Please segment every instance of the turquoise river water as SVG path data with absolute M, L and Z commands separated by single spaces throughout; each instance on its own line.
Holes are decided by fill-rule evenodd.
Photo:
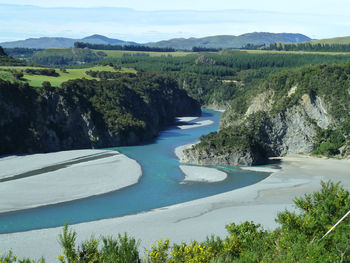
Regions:
M 0 215 L 0 233 L 6 233 L 61 226 L 67 222 L 71 224 L 138 213 L 149 210 L 184 202 L 225 192 L 255 183 L 267 177 L 267 173 L 244 171 L 234 167 L 216 167 L 228 173 L 228 178 L 222 182 L 214 183 L 181 183 L 184 177 L 179 168 L 179 161 L 174 154 L 174 149 L 179 146 L 198 141 L 200 136 L 217 130 L 221 114 L 216 112 L 204 109 L 201 117 L 194 121 L 213 120 L 213 124 L 200 127 L 182 130 L 175 127 L 162 131 L 155 141 L 143 145 L 113 148 L 135 160 L 141 165 L 143 174 L 138 184 L 110 193 L 69 202 L 37 208 L 8 213 Z

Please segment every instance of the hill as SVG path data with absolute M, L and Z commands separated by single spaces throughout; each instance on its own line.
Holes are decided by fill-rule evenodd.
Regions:
M 109 38 L 101 35 L 95 34 L 94 35 L 86 37 L 80 40 L 81 42 L 93 44 L 118 45 L 138 45 L 138 43 L 134 42 L 124 41 L 122 40 Z
M 57 37 L 51 37 L 31 38 L 24 40 L 0 43 L 1 46 L 5 48 L 14 48 L 18 47 L 21 48 L 34 48 L 38 49 L 59 48 L 70 48 L 74 47 L 74 42 L 84 42 L 94 44 L 99 44 L 122 45 L 138 45 L 134 42 L 129 42 L 116 39 L 109 38 L 104 36 L 99 35 L 95 35 L 89 36 L 81 39 L 77 39 Z
M 177 49 L 185 49 L 189 50 L 196 46 L 212 48 L 240 48 L 248 44 L 259 45 L 266 44 L 266 45 L 277 42 L 302 42 L 312 40 L 306 36 L 301 34 L 277 33 L 253 32 L 255 33 L 249 33 L 238 36 L 225 35 L 217 36 L 212 36 L 201 38 L 191 38 L 187 39 L 181 38 L 173 39 L 151 43 L 142 44 L 153 47 L 169 47 Z M 56 37 L 50 37 L 34 38 L 18 41 L 0 43 L 4 48 L 16 48 L 14 47 L 43 49 L 52 48 L 69 48 L 73 47 L 75 42 L 82 42 L 94 44 L 119 45 L 140 45 L 140 43 L 124 41 L 122 40 L 109 38 L 104 36 L 95 34 L 81 39 L 77 39 Z
M 165 47 L 171 47 L 177 49 L 192 49 L 192 47 L 221 48 L 225 49 L 228 48 L 240 48 L 246 46 L 247 44 L 260 45 L 267 45 L 278 42 L 303 42 L 311 40 L 310 38 L 302 34 L 282 33 L 253 32 L 255 33 L 249 33 L 237 36 L 227 35 L 213 36 L 201 38 L 190 38 L 188 39 L 180 38 L 163 41 L 152 43 L 146 44 L 150 46 Z

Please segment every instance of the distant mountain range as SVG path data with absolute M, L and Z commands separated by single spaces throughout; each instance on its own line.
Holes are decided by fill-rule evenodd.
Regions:
M 112 39 L 104 36 L 95 34 L 96 35 L 89 36 L 81 39 L 77 39 L 58 37 L 51 37 L 31 38 L 24 40 L 0 43 L 0 46 L 7 48 L 13 48 L 17 47 L 24 48 L 35 48 L 39 49 L 56 48 L 69 48 L 73 47 L 75 42 L 84 42 L 94 44 L 99 44 L 122 45 L 139 45 L 134 42 L 129 42 L 116 39 Z
M 288 42 L 292 43 L 310 41 L 310 38 L 302 34 L 286 33 L 277 33 L 255 32 L 253 33 L 249 33 L 237 36 L 227 35 L 213 36 L 201 38 L 191 38 L 187 39 L 183 38 L 179 38 L 156 42 L 139 44 L 141 43 L 132 42 L 109 38 L 101 35 L 97 35 L 97 34 L 80 39 L 65 38 L 59 37 L 52 37 L 32 38 L 24 40 L 0 43 L 0 47 L 9 48 L 19 47 L 26 48 L 38 48 L 42 49 L 53 48 L 69 48 L 73 47 L 75 42 L 84 42 L 94 44 L 127 45 L 145 45 L 155 47 L 169 47 L 177 49 L 191 49 L 195 46 L 199 47 L 216 48 L 240 48 L 248 44 L 259 45 L 265 44 L 267 45 L 278 42 Z
M 306 36 L 301 34 L 285 33 L 275 33 L 257 32 L 249 33 L 237 36 L 225 35 L 213 36 L 201 38 L 192 38 L 186 39 L 182 38 L 174 39 L 152 43 L 146 44 L 150 46 L 161 47 L 171 47 L 177 49 L 190 49 L 195 46 L 197 47 L 216 48 L 240 48 L 246 46 L 247 44 L 260 45 L 264 44 L 267 45 L 278 42 L 302 42 L 312 40 Z

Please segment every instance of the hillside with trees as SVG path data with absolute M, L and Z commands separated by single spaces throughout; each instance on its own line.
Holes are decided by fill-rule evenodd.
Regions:
M 236 93 L 235 97 L 230 103 L 228 109 L 223 115 L 219 131 L 202 137 L 200 143 L 185 152 L 182 162 L 215 165 L 219 164 L 232 165 L 246 165 L 263 164 L 268 162 L 268 157 L 284 156 L 288 154 L 294 154 L 301 153 L 343 158 L 350 156 L 350 109 L 348 101 L 350 100 L 350 63 L 338 65 L 324 65 L 310 66 L 292 70 L 287 70 L 274 74 L 251 89 L 247 89 L 240 94 Z
M 200 115 L 200 106 L 196 101 L 188 97 L 185 91 L 178 88 L 176 81 L 166 74 L 144 74 L 120 76 L 117 80 L 105 80 L 101 81 L 84 79 L 67 81 L 58 87 L 52 87 L 49 82 L 44 82 L 42 87 L 35 88 L 25 84 L 0 80 L 0 109 L 2 113 L 0 119 L 0 154 L 47 152 L 72 149 L 101 148 L 135 144 L 154 138 L 163 127 L 173 123 L 175 116 L 192 115 Z
M 0 45 L 0 66 L 22 66 L 27 64 L 11 57 L 7 55 L 2 47 Z

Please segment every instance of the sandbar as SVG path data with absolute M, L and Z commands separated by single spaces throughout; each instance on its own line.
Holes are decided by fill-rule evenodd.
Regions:
M 177 123 L 176 127 L 180 129 L 186 129 L 197 128 L 199 127 L 213 124 L 214 123 L 212 120 L 194 121 L 199 117 L 177 117 L 176 119 Z
M 0 181 L 0 213 L 60 203 L 115 191 L 137 183 L 142 175 L 141 167 L 137 162 L 115 151 L 107 150 L 78 150 L 74 151 L 30 155 L 6 157 L 0 161 L 2 170 L 0 178 L 5 181 Z
M 196 166 L 180 165 L 179 167 L 184 174 L 185 176 L 184 182 L 206 182 L 210 183 L 219 182 L 224 180 L 228 177 L 226 173 L 214 168 L 210 168 L 206 167 Z

